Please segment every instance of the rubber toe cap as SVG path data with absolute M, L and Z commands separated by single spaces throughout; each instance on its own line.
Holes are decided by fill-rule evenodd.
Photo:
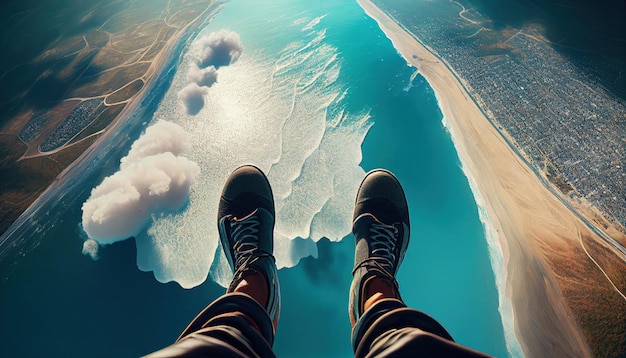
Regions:
M 362 182 L 357 195 L 353 220 L 356 220 L 361 214 L 370 213 L 383 223 L 387 224 L 391 224 L 395 222 L 401 222 L 409 226 L 409 217 L 408 206 L 403 188 L 397 178 L 391 172 L 382 169 L 378 169 L 369 172 L 365 177 Z

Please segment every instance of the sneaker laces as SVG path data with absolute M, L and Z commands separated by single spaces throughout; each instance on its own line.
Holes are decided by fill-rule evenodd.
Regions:
M 393 273 L 394 271 L 394 264 L 396 261 L 395 249 L 397 244 L 397 236 L 400 230 L 394 225 L 388 225 L 383 223 L 373 222 L 369 229 L 371 239 L 370 244 L 371 253 L 369 257 L 354 268 L 353 273 L 360 267 L 368 267 L 380 270 L 391 279 L 395 281 Z
M 392 225 L 388 225 L 374 222 L 370 228 L 370 232 L 372 241 L 372 256 L 378 258 L 379 264 L 390 273 L 392 273 L 395 260 L 395 248 L 397 241 L 396 237 L 398 233 L 398 228 Z
M 258 244 L 259 240 L 258 236 L 259 232 L 259 228 L 261 224 L 258 216 L 253 215 L 241 221 L 231 220 L 230 221 L 231 234 L 233 239 L 233 250 L 235 254 L 235 269 L 236 267 L 235 277 L 242 277 L 244 272 L 248 271 L 250 265 L 252 264 L 262 257 L 273 256 L 268 253 L 259 249 Z

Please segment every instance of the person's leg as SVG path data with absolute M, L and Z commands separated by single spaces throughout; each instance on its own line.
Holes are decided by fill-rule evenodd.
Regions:
M 247 357 L 252 356 L 263 357 L 274 356 L 272 346 L 280 309 L 280 296 L 276 265 L 273 255 L 273 232 L 275 220 L 274 202 L 269 182 L 265 176 L 258 168 L 251 166 L 244 166 L 235 170 L 227 180 L 220 199 L 218 214 L 218 226 L 222 247 L 234 274 L 226 294 L 219 298 L 202 311 L 189 325 L 174 344 L 160 351 L 153 353 L 148 357 L 187 357 L 198 356 Z
M 409 244 L 410 224 L 408 207 L 402 186 L 394 175 L 385 170 L 374 170 L 366 175 L 358 191 L 354 211 L 353 232 L 356 241 L 354 275 L 350 292 L 349 310 L 352 327 L 352 344 L 356 357 L 393 356 L 435 356 L 439 357 L 454 356 L 483 356 L 482 354 L 455 343 L 444 327 L 431 317 L 422 312 L 406 307 L 400 295 L 398 283 L 395 277 Z

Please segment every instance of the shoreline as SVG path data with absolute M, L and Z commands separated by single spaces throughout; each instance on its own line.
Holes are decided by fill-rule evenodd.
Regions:
M 554 271 L 554 261 L 560 261 L 562 257 L 552 260 L 553 256 L 566 256 L 570 259 L 578 259 L 578 237 L 594 237 L 598 236 L 554 194 L 544 186 L 537 174 L 494 126 L 470 95 L 461 80 L 452 69 L 429 48 L 369 0 L 356 0 L 367 15 L 374 19 L 409 65 L 415 67 L 433 89 L 444 117 L 443 122 L 451 136 L 478 206 L 480 219 L 483 224 L 496 280 L 507 346 L 511 354 L 517 352 L 515 338 L 527 356 L 591 356 L 590 348 L 564 297 L 559 280 L 566 279 Z M 501 254 L 501 266 L 506 268 L 502 278 L 498 273 L 498 264 L 492 255 L 494 249 Z M 563 254 L 557 251 L 565 246 L 567 250 Z M 515 332 L 508 332 L 507 327 L 512 327 Z M 489 237 L 491 232 L 496 234 L 496 238 Z M 547 342 L 556 343 L 551 347 Z
M 49 205 L 54 205 L 59 199 L 59 192 L 66 188 L 68 181 L 73 185 L 82 180 L 75 180 L 90 170 L 93 161 L 100 161 L 104 159 L 100 153 L 107 147 L 113 146 L 120 143 L 112 143 L 115 139 L 124 141 L 124 131 L 128 129 L 131 119 L 142 114 L 141 104 L 150 99 L 152 92 L 159 84 L 160 75 L 166 73 L 173 60 L 178 54 L 175 47 L 185 45 L 180 41 L 185 35 L 192 36 L 193 32 L 201 30 L 201 26 L 206 25 L 215 14 L 220 11 L 221 5 L 212 0 L 202 12 L 170 38 L 155 57 L 147 72 L 149 76 L 143 89 L 130 100 L 123 109 L 107 127 L 104 133 L 75 160 L 58 174 L 54 180 L 18 217 L 0 236 L 0 261 L 5 256 L 6 252 L 20 246 L 25 239 L 19 235 L 26 229 L 23 228 L 35 214 L 43 210 Z

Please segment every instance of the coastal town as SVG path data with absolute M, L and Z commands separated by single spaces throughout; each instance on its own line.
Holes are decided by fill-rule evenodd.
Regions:
M 495 250 L 494 272 L 506 271 L 506 281 L 499 288 L 500 298 L 511 302 L 511 317 L 503 316 L 503 323 L 514 325 L 515 334 L 508 337 L 507 342 L 519 342 L 520 348 L 514 356 L 554 356 L 624 356 L 625 328 L 624 266 L 626 262 L 624 226 L 624 103 L 620 96 L 619 69 L 614 79 L 592 75 L 606 71 L 603 60 L 586 62 L 583 67 L 548 41 L 540 26 L 528 24 L 516 28 L 493 22 L 457 1 L 390 4 L 379 1 L 359 0 L 369 16 L 373 18 L 410 66 L 415 67 L 435 91 L 444 118 L 443 124 L 450 135 L 479 207 L 488 242 L 492 234 L 498 239 L 489 242 Z M 498 267 L 498 252 L 504 257 L 505 267 Z
M 390 14 L 411 32 L 418 35 L 457 75 L 493 124 L 502 132 L 536 171 L 543 174 L 565 195 L 575 200 L 584 199 L 600 211 L 606 219 L 622 229 L 626 224 L 626 130 L 626 103 L 590 74 L 594 69 L 585 72 L 564 57 L 543 35 L 541 25 L 530 24 L 521 29 L 494 29 L 477 13 L 463 9 L 462 16 L 446 17 L 403 12 L 381 1 L 375 1 L 376 5 Z M 585 66 L 604 66 L 602 62 L 586 61 Z M 459 11 L 461 4 L 450 3 L 451 11 Z

